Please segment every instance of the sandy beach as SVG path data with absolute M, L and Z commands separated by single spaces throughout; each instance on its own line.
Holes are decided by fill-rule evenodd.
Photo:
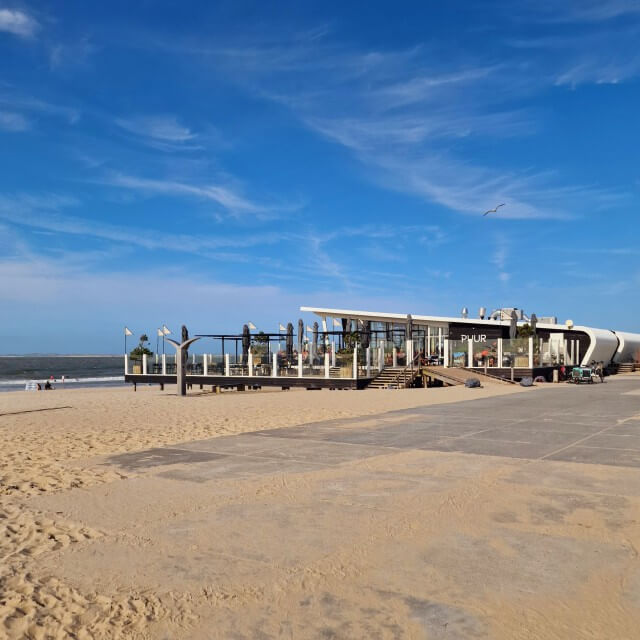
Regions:
M 559 386 L 527 390 L 498 384 L 479 389 L 452 388 L 387 391 L 195 393 L 185 399 L 150 387 L 3 394 L 0 398 L 0 558 L 0 637 L 19 638 L 187 638 L 271 637 L 410 638 L 632 638 L 639 623 L 640 580 L 635 567 L 640 540 L 640 471 L 627 467 L 554 461 L 550 455 L 463 453 L 453 448 L 380 443 L 358 439 L 398 432 L 401 425 L 419 428 L 431 420 L 432 433 L 455 423 L 479 421 L 473 408 L 525 399 L 539 412 L 548 400 L 567 393 L 575 403 L 578 390 Z M 516 450 L 536 440 L 532 437 L 516 439 L 491 440 Z M 640 415 L 640 397 L 629 387 L 619 388 Z M 534 456 L 546 469 L 531 481 Z M 559 561 L 564 564 L 556 580 L 548 575 Z M 560 439 L 551 449 L 564 451 Z

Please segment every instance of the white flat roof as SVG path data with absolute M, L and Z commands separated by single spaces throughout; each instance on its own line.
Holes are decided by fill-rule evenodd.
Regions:
M 338 309 L 302 306 L 299 311 L 314 313 L 319 316 L 324 316 L 341 318 L 358 319 L 377 321 L 397 321 L 401 323 L 406 322 L 407 314 Z M 511 321 L 501 320 L 494 320 L 475 318 L 448 317 L 419 315 L 415 315 L 411 314 L 413 323 L 420 324 L 445 325 L 451 323 L 484 324 L 492 326 L 500 325 L 505 326 L 509 325 Z M 556 324 L 547 324 L 537 323 L 537 327 L 547 329 L 553 329 L 560 330 L 566 327 L 564 325 Z M 527 321 L 518 321 L 523 325 Z M 580 327 L 574 326 L 574 330 Z

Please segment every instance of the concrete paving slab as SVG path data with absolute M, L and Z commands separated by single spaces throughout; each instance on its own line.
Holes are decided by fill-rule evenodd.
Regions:
M 640 451 L 613 449 L 607 449 L 600 447 L 592 447 L 579 445 L 575 445 L 549 456 L 548 459 L 553 460 L 560 460 L 590 464 L 595 464 L 632 467 L 640 467 Z
M 224 457 L 223 455 L 214 453 L 199 451 L 190 451 L 182 449 L 170 448 L 154 448 L 146 450 L 112 456 L 106 459 L 107 463 L 114 465 L 126 471 L 135 472 L 155 468 L 161 466 L 180 464 L 192 464 L 200 462 L 210 462 Z
M 536 430 L 514 429 L 503 428 L 499 429 L 490 429 L 475 434 L 472 438 L 479 439 L 484 439 L 511 442 L 529 443 L 533 444 L 548 445 L 557 448 L 568 445 L 583 437 L 584 436 L 568 433 L 560 433 L 549 430 L 544 431 Z
M 630 449 L 640 451 L 640 433 L 636 435 L 621 434 L 612 429 L 602 434 L 595 435 L 590 437 L 580 444 L 590 447 L 599 447 L 615 449 Z
M 427 448 L 444 452 L 457 452 L 492 456 L 531 459 L 536 459 L 554 451 L 557 446 L 522 442 L 514 442 L 510 441 L 482 439 L 468 437 L 452 439 L 442 439 L 437 443 Z

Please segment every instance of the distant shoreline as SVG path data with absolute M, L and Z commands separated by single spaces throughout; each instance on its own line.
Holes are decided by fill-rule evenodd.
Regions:
M 124 354 L 47 354 L 36 353 L 32 354 L 10 354 L 4 355 L 0 354 L 0 358 L 34 358 L 38 357 L 47 358 L 112 358 L 124 357 Z

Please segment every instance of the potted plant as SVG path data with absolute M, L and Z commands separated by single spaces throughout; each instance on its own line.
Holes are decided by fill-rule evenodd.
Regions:
M 149 343 L 148 337 L 146 334 L 142 334 L 139 339 L 139 344 L 130 353 L 130 357 L 133 363 L 133 374 L 142 374 L 142 360 L 144 355 L 150 356 L 154 353 L 144 345 Z

